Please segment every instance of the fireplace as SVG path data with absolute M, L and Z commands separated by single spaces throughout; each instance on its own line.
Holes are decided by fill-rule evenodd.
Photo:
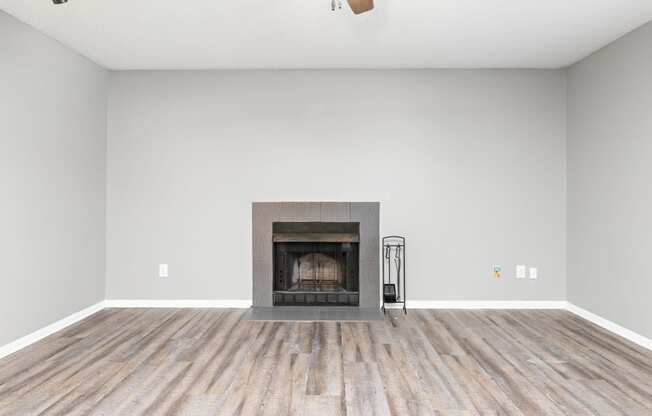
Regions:
M 360 224 L 356 222 L 273 222 L 273 305 L 278 306 L 310 305 L 315 306 L 359 306 L 359 232 Z
M 281 312 L 298 311 L 304 315 L 325 314 L 329 316 L 354 309 L 372 311 L 380 311 L 380 204 L 376 202 L 252 202 L 252 304 L 255 309 L 267 308 Z

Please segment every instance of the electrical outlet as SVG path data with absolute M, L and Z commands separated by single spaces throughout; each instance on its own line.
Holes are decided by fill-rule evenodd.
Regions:
M 494 265 L 492 266 L 493 274 L 494 278 L 498 278 L 502 277 L 502 267 L 499 265 Z
M 537 268 L 533 267 L 532 266 L 529 270 L 529 275 L 530 279 L 538 279 L 538 273 Z
M 163 278 L 168 277 L 168 265 L 166 264 L 159 264 L 159 277 Z
M 519 279 L 525 279 L 526 277 L 526 266 L 524 265 L 517 265 L 516 268 L 516 278 Z

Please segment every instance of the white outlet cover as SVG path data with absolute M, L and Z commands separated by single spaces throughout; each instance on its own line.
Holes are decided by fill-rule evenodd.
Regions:
M 526 277 L 526 266 L 524 265 L 517 265 L 516 268 L 516 278 L 519 279 L 525 279 Z
M 529 270 L 529 275 L 530 279 L 538 279 L 538 273 L 537 268 L 531 267 Z
M 168 277 L 168 265 L 166 264 L 159 264 L 159 277 Z

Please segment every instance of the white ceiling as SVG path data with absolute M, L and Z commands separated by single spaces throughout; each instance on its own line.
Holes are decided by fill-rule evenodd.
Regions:
M 330 0 L 71 0 L 67 4 L 55 6 L 51 0 L 0 0 L 0 8 L 102 65 L 114 69 L 298 68 L 554 68 L 567 66 L 652 19 L 652 0 L 376 0 L 376 8 L 371 12 L 356 16 L 346 7 L 342 11 L 330 12 Z

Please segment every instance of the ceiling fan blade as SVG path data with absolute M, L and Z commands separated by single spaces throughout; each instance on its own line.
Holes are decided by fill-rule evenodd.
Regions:
M 355 14 L 360 14 L 371 10 L 375 7 L 374 6 L 373 0 L 347 0 L 350 7 Z

